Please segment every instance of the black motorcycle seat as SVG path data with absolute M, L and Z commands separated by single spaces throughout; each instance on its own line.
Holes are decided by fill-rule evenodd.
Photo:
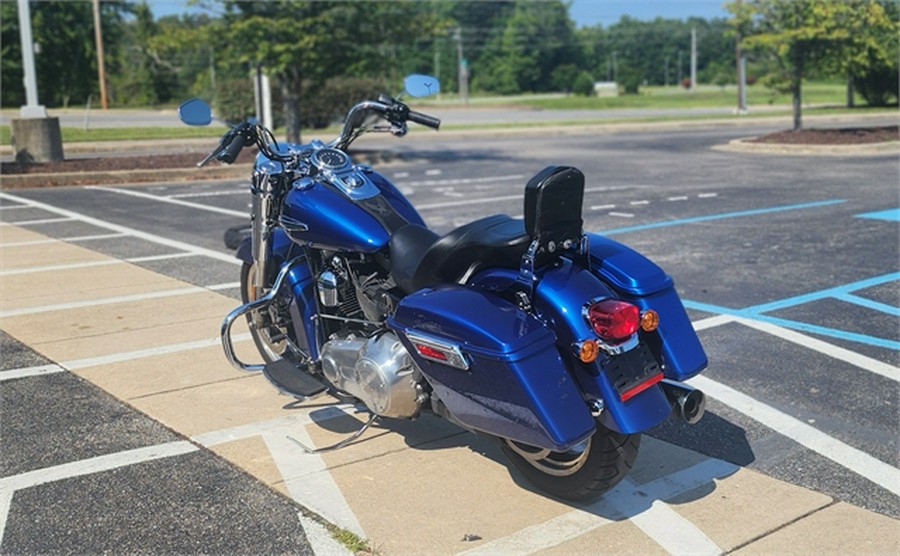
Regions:
M 490 267 L 520 269 L 521 259 L 531 242 L 531 238 L 525 231 L 524 222 L 505 215 L 494 215 L 477 220 L 455 229 L 440 238 L 433 232 L 419 225 L 410 224 L 394 232 L 390 241 L 390 270 L 395 282 L 406 294 L 440 283 L 456 282 L 475 271 Z

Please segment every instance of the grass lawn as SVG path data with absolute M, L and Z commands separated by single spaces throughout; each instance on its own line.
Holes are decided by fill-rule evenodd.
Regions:
M 472 104 L 535 107 L 546 110 L 583 109 L 605 110 L 626 109 L 662 109 L 732 107 L 736 106 L 736 86 L 724 88 L 702 84 L 694 93 L 680 87 L 643 87 L 640 94 L 614 97 L 592 97 L 566 96 L 561 94 L 523 95 L 511 97 L 472 97 Z M 145 139 L 218 138 L 226 131 L 223 127 L 183 127 L 101 128 L 86 130 L 76 127 L 61 127 L 63 142 L 140 140 Z M 857 109 L 846 109 L 846 85 L 838 82 L 810 82 L 803 85 L 803 115 L 841 114 L 857 114 L 870 111 L 882 111 L 886 108 L 868 108 L 862 99 L 857 98 Z M 751 117 L 790 114 L 791 96 L 775 93 L 761 85 L 748 86 L 747 99 Z M 651 122 L 655 121 L 712 119 L 723 117 L 687 113 L 682 115 L 609 119 L 604 119 L 602 123 Z M 428 107 L 458 105 L 458 100 L 446 94 L 442 101 L 418 99 L 414 106 L 427 111 Z M 560 120 L 528 125 L 573 125 L 586 122 L 567 121 L 562 113 Z M 0 126 L 0 143 L 8 145 L 11 141 L 9 126 Z M 333 126 L 325 130 L 315 130 L 315 136 L 330 137 L 338 133 L 339 127 Z M 782 108 L 776 111 L 754 112 L 752 108 L 775 104 Z M 445 129 L 470 129 L 487 127 L 482 125 L 446 126 Z M 519 127 L 523 125 L 513 123 L 487 126 L 492 128 Z M 283 129 L 275 130 L 276 137 L 283 137 Z M 805 107 L 811 104 L 817 107 Z
M 520 97 L 515 103 L 547 109 L 596 109 L 687 108 L 730 107 L 737 104 L 737 90 L 735 86 L 729 86 L 724 88 L 712 86 L 701 86 L 693 93 L 681 87 L 641 87 L 639 95 L 622 95 L 615 97 L 591 97 L 569 96 L 554 98 L 534 98 Z M 837 83 L 814 83 L 804 83 L 802 92 L 804 105 L 817 104 L 846 105 L 846 85 Z M 747 102 L 750 107 L 770 104 L 787 105 L 791 104 L 791 96 L 786 94 L 778 94 L 761 85 L 755 85 L 747 88 Z M 861 99 L 857 99 L 857 104 L 865 104 Z
M 76 127 L 60 127 L 63 142 L 108 141 L 159 139 L 197 138 L 208 137 L 221 137 L 227 129 L 223 127 L 193 127 L 186 126 L 182 127 L 98 128 L 86 130 Z M 11 130 L 9 125 L 1 125 L 0 130 L 0 144 L 10 145 L 11 141 Z

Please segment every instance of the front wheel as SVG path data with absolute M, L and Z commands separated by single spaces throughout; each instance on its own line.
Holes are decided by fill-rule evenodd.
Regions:
M 279 323 L 278 315 L 273 315 L 270 309 L 248 313 L 247 318 L 251 335 L 258 350 L 266 363 L 271 363 L 283 357 L 287 349 L 286 339 L 288 334 L 287 327 Z M 243 303 L 254 301 L 260 297 L 263 288 L 254 281 L 255 274 L 254 264 L 244 262 L 241 271 L 241 294 Z
M 549 450 L 528 446 L 509 440 L 504 440 L 502 447 L 510 461 L 525 477 L 539 489 L 559 498 L 578 501 L 583 501 L 595 499 L 618 484 L 631 469 L 637 456 L 641 434 L 624 434 L 609 429 L 598 423 L 596 430 L 588 439 L 566 452 L 553 452 Z

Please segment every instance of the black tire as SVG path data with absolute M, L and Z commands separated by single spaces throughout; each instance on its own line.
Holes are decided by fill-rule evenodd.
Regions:
M 254 316 L 248 312 L 247 319 L 251 336 L 258 351 L 266 363 L 271 363 L 279 359 L 286 349 L 284 345 L 271 340 L 273 335 L 283 334 L 286 332 L 272 325 L 268 315 L 262 315 L 262 321 L 254 324 Z M 251 282 L 251 270 L 254 265 L 245 262 L 241 267 L 240 284 L 242 303 L 247 303 L 257 298 L 258 291 Z
M 527 446 L 508 440 L 503 441 L 502 448 L 510 461 L 527 479 L 539 489 L 558 498 L 576 501 L 586 501 L 596 499 L 619 483 L 630 471 L 638 454 L 641 434 L 624 434 L 609 429 L 598 423 L 595 433 L 577 448 L 565 453 L 551 452 Z

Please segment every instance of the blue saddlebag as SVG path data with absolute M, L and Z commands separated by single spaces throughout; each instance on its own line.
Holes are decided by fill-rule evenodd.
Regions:
M 595 423 L 579 390 L 565 366 L 555 345 L 555 335 L 537 319 L 506 301 L 489 293 L 454 285 L 422 290 L 403 299 L 388 325 L 396 331 L 439 398 L 453 416 L 466 427 L 531 445 L 563 452 L 594 432 Z
M 665 378 L 682 381 L 694 376 L 707 367 L 707 358 L 683 305 L 675 290 L 673 281 L 661 268 L 639 253 L 622 244 L 597 234 L 588 234 L 590 245 L 591 270 L 625 300 L 638 306 L 642 310 L 653 309 L 660 315 L 660 324 L 656 333 L 641 335 L 662 364 Z

